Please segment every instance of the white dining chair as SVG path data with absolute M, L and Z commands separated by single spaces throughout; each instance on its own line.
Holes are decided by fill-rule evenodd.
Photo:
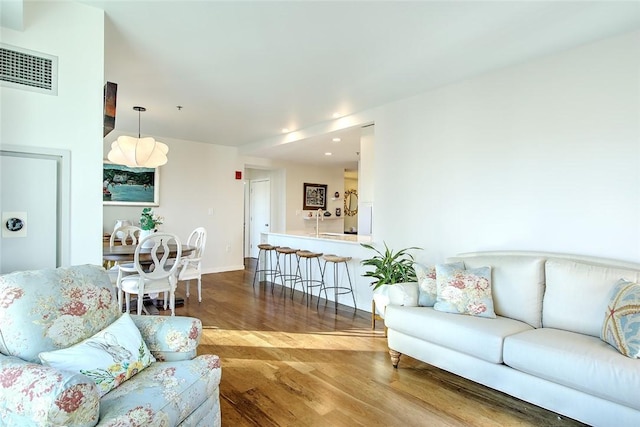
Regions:
M 110 237 L 109 243 L 111 247 L 115 246 L 118 241 L 122 246 L 137 245 L 141 228 L 133 225 L 124 225 L 119 227 L 116 227 Z M 118 294 L 118 300 L 119 304 L 122 304 L 122 294 L 118 283 L 123 275 L 132 274 L 136 272 L 135 268 L 132 262 L 115 262 L 107 271 L 112 284 L 116 287 Z
M 187 244 L 196 248 L 189 256 L 184 258 L 181 260 L 178 274 L 178 281 L 186 281 L 186 297 L 189 298 L 190 294 L 190 281 L 194 279 L 198 281 L 198 299 L 200 303 L 202 301 L 201 292 L 202 261 L 202 257 L 204 253 L 207 235 L 206 229 L 202 227 L 197 227 L 189 236 Z
M 155 294 L 164 293 L 164 309 L 167 310 L 167 296 L 168 296 L 171 315 L 175 317 L 175 291 L 177 284 L 177 270 L 179 266 L 182 252 L 181 242 L 176 235 L 168 233 L 154 233 L 141 240 L 134 253 L 134 263 L 136 274 L 121 277 L 120 286 L 125 296 L 126 312 L 130 311 L 130 294 L 137 294 L 137 314 L 141 314 L 143 310 L 143 300 L 145 294 Z M 148 248 L 142 246 L 146 242 L 152 242 L 154 247 Z M 175 256 L 170 255 L 172 248 L 175 252 Z M 141 261 L 141 252 L 145 254 Z M 145 258 L 147 255 L 150 259 Z

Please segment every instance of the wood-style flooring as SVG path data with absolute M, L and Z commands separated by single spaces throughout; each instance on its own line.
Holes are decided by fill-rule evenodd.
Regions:
M 254 259 L 247 259 L 246 270 L 203 275 L 203 302 L 198 304 L 196 283 L 192 280 L 190 297 L 183 307 L 176 308 L 176 314 L 197 317 L 202 320 L 204 331 L 198 353 L 212 353 L 221 356 L 222 368 L 220 395 L 223 426 L 534 426 L 578 426 L 582 424 L 479 385 L 403 355 L 397 370 L 390 363 L 382 322 L 377 322 L 377 329 L 372 331 L 370 313 L 339 305 L 336 316 L 333 303 L 322 300 L 317 310 L 315 298 L 309 307 L 301 293 L 283 295 L 281 287 L 263 283 L 252 286 Z M 180 282 L 178 296 L 184 296 L 185 284 Z

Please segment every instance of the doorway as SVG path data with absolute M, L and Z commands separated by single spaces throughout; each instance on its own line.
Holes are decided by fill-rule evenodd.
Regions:
M 259 251 L 258 246 L 261 242 L 261 234 L 270 231 L 270 213 L 271 209 L 270 202 L 270 188 L 271 184 L 269 179 L 263 179 L 259 180 L 254 180 L 250 181 L 249 198 L 250 213 L 249 214 L 249 256 L 256 259 Z
M 68 264 L 69 256 L 68 237 L 69 171 L 69 155 L 66 151 L 19 147 L 5 147 L 0 152 L 0 183 L 2 187 L 0 194 L 0 212 L 2 216 L 2 233 L 0 237 L 0 273 L 4 274 L 12 271 L 59 267 Z

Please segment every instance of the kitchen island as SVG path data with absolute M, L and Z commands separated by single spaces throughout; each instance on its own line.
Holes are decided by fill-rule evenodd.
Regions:
M 348 263 L 349 272 L 354 291 L 357 308 L 371 313 L 372 290 L 370 284 L 372 280 L 361 276 L 367 270 L 361 265 L 361 261 L 372 256 L 372 252 L 359 244 L 362 243 L 372 243 L 371 236 L 335 233 L 321 233 L 317 234 L 305 232 L 289 232 L 285 233 L 263 233 L 262 242 L 277 246 L 284 246 L 302 250 L 342 256 L 348 256 L 352 258 Z M 353 301 L 350 294 L 338 296 L 338 302 L 353 308 Z M 344 284 L 348 283 L 347 275 L 341 265 L 339 279 L 340 283 Z M 329 287 L 332 285 L 333 277 L 330 264 L 330 270 L 324 275 Z M 333 308 L 333 293 L 329 290 L 327 307 Z M 314 264 L 313 278 L 320 278 L 320 273 Z M 313 288 L 313 295 L 318 296 L 318 288 Z M 320 301 L 322 309 L 324 301 Z M 322 259 L 321 264 L 324 268 L 324 263 Z

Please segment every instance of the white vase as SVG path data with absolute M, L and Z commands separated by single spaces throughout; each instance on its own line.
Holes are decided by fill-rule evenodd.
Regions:
M 154 230 L 141 230 L 139 235 L 139 239 L 141 240 L 146 237 L 154 233 L 156 231 Z M 147 248 L 151 248 L 155 245 L 154 244 L 153 240 L 148 240 L 142 244 L 142 247 Z
M 418 306 L 418 282 L 407 282 L 405 283 L 398 283 L 391 285 L 382 285 L 373 291 L 373 298 L 375 303 L 377 314 L 384 318 L 385 307 L 389 305 Z
M 120 220 L 115 220 L 114 231 L 118 228 L 128 225 L 132 225 L 132 222 L 129 220 Z M 122 239 L 124 237 L 124 233 L 122 232 L 119 232 L 115 234 L 118 239 Z

